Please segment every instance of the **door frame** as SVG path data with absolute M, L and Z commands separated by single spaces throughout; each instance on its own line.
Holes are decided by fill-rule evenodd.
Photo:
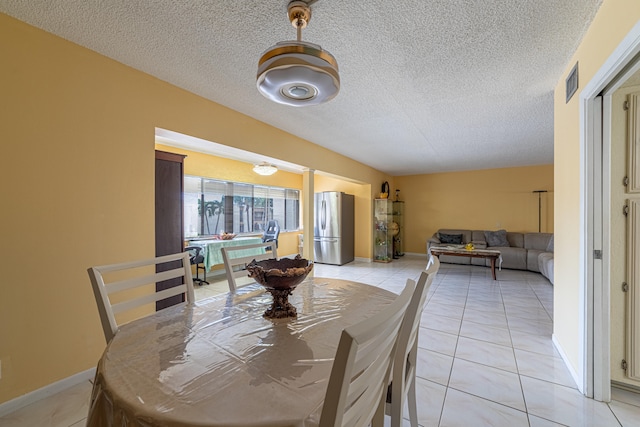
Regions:
M 609 279 L 610 263 L 609 243 L 611 238 L 608 213 L 611 207 L 610 198 L 611 101 L 612 93 L 626 81 L 636 67 L 630 67 L 640 54 L 640 21 L 629 32 L 580 93 L 580 156 L 581 174 L 580 179 L 581 231 L 580 254 L 581 311 L 580 340 L 582 344 L 580 357 L 583 380 L 581 390 L 584 394 L 597 400 L 609 401 L 611 393 L 610 352 L 610 294 L 611 288 Z M 594 260 L 594 249 L 602 249 L 602 260 Z M 602 109 L 597 97 L 602 94 Z

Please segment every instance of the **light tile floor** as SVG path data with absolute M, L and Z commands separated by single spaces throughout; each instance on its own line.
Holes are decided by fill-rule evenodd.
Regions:
M 585 398 L 579 391 L 551 341 L 553 306 L 552 286 L 544 277 L 536 273 L 509 270 L 497 271 L 498 280 L 493 282 L 488 268 L 443 264 L 428 294 L 428 301 L 421 319 L 417 376 L 418 413 L 420 426 L 526 426 L 537 427 L 560 426 L 640 426 L 640 395 L 617 389 L 612 390 L 614 400 L 608 404 Z M 85 382 L 0 418 L 0 427 L 84 426 L 91 387 L 90 382 Z M 357 261 L 344 266 L 315 265 L 315 276 L 344 278 L 377 286 L 399 293 L 408 278 L 417 279 L 427 260 L 423 257 L 407 255 L 388 264 Z M 226 281 L 211 280 L 211 284 L 196 288 L 197 299 L 205 298 L 227 290 Z

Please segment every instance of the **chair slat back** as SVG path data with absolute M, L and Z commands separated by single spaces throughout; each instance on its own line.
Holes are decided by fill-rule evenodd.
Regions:
M 366 426 L 375 418 L 380 426 L 384 415 L 384 405 L 391 367 L 399 330 L 415 286 L 414 280 L 408 280 L 405 289 L 392 303 L 375 315 L 343 330 L 330 376 L 319 426 L 324 427 Z
M 397 347 L 393 365 L 391 392 L 391 427 L 399 427 L 403 424 L 402 417 L 405 402 L 409 396 L 409 408 L 411 427 L 417 427 L 417 414 L 415 390 L 415 380 L 417 357 L 417 350 L 420 321 L 425 304 L 428 291 L 440 266 L 438 258 L 431 256 L 427 269 L 421 273 L 414 292 L 408 307 L 399 333 Z
M 404 320 L 399 339 L 398 348 L 402 348 L 409 353 L 417 342 L 421 316 L 425 305 L 427 294 L 432 284 L 440 265 L 438 258 L 432 256 L 432 261 L 427 269 L 422 272 L 417 283 L 415 291 L 409 306 Z
M 87 270 L 91 281 L 105 337 L 107 342 L 111 340 L 119 328 L 115 315 L 132 310 L 138 307 L 178 295 L 184 295 L 187 303 L 193 303 L 195 298 L 190 263 L 190 255 L 188 251 L 149 259 L 92 267 Z M 110 298 L 113 294 L 138 288 L 176 278 L 181 278 L 182 283 L 170 288 L 156 292 L 130 296 L 127 300 L 113 303 Z M 151 269 L 169 262 L 178 262 L 182 263 L 180 267 L 154 273 L 149 273 Z M 119 279 L 111 279 L 112 274 L 116 275 Z
M 268 259 L 278 259 L 277 254 L 276 241 L 233 247 L 225 247 L 221 248 L 222 255 L 227 279 L 230 291 L 234 292 L 240 287 L 248 285 L 250 283 L 240 286 L 235 279 L 242 277 L 247 277 L 246 265 L 254 260 L 258 261 Z M 263 248 L 265 252 L 260 254 L 245 256 L 239 256 L 238 252 L 258 248 Z

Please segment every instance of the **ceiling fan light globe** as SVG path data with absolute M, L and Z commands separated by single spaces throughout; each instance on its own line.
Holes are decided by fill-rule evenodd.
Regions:
M 339 93 L 340 83 L 337 64 L 334 57 L 319 46 L 304 42 L 281 42 L 266 51 L 261 57 L 257 74 L 257 88 L 262 95 L 275 102 L 292 106 L 300 106 L 317 105 L 331 100 Z

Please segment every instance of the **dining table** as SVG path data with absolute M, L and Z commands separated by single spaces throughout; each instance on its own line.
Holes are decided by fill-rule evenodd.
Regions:
M 305 280 L 294 290 L 288 301 L 297 308 L 297 317 L 270 319 L 262 316 L 273 300 L 261 285 L 254 284 L 193 303 L 174 306 L 123 325 L 108 344 L 97 366 L 87 423 L 88 427 L 116 426 L 143 427 L 158 426 L 171 427 L 194 426 L 317 427 L 336 351 L 343 328 L 371 317 L 395 299 L 394 293 L 377 287 L 349 280 L 314 277 Z
M 237 247 L 262 243 L 262 237 L 235 237 L 232 239 L 209 239 L 189 240 L 189 246 L 198 246 L 203 248 L 204 264 L 207 272 L 209 271 L 213 265 L 223 264 L 223 259 L 221 251 L 221 248 L 226 247 Z M 237 252 L 235 256 L 241 257 L 261 254 L 265 253 L 264 248 L 252 248 Z

